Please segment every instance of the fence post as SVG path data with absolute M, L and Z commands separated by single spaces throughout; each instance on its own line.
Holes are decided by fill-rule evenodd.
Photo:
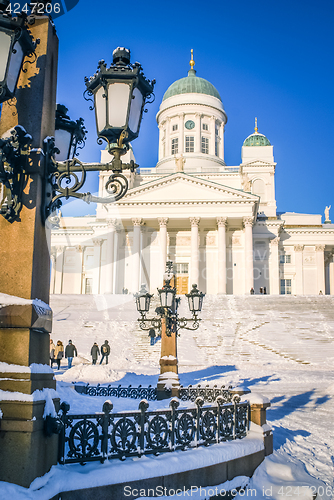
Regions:
M 175 450 L 175 428 L 176 410 L 179 406 L 179 402 L 177 398 L 172 398 L 169 404 L 169 405 L 171 409 L 171 416 L 170 443 L 171 450 Z
M 221 423 L 222 413 L 221 408 L 225 402 L 223 397 L 221 395 L 217 397 L 215 402 L 217 403 L 217 443 L 221 442 L 220 441 L 221 433 Z
M 66 440 L 65 435 L 67 419 L 67 414 L 70 409 L 70 405 L 66 402 L 65 401 L 60 404 L 60 409 L 62 412 L 61 418 L 60 416 L 61 427 L 59 435 L 58 448 L 58 462 L 62 464 L 65 464 L 65 444 Z
M 201 397 L 197 397 L 195 400 L 196 408 L 197 406 L 196 419 L 196 447 L 198 447 L 198 445 L 200 434 L 200 417 L 201 407 L 202 407 L 204 403 L 204 399 Z
M 113 409 L 113 405 L 111 401 L 107 400 L 103 405 L 102 409 L 103 413 L 103 415 L 101 425 L 102 429 L 101 448 L 102 455 L 103 459 L 102 461 L 104 461 L 108 456 L 108 442 L 109 436 L 108 429 L 110 421 L 110 413 Z
M 269 399 L 258 394 L 253 393 L 246 397 L 250 402 L 250 420 L 256 424 L 262 427 L 263 431 L 263 437 L 265 449 L 265 457 L 273 453 L 273 435 L 272 430 L 266 421 L 266 409 L 271 406 Z
M 144 399 L 140 401 L 138 408 L 141 411 L 140 420 L 139 426 L 140 424 L 139 439 L 139 447 L 140 451 L 139 452 L 139 456 L 141 456 L 144 452 L 145 442 L 144 437 L 145 439 L 145 423 L 146 417 L 145 413 L 148 408 L 149 408 L 149 403 Z

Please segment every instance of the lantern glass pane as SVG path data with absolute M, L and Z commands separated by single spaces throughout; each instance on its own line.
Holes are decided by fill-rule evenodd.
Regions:
M 167 307 L 172 307 L 173 303 L 174 294 L 171 292 L 170 291 L 167 295 Z
M 129 128 L 132 132 L 137 133 L 138 129 L 139 129 L 141 113 L 143 102 L 143 98 L 142 94 L 139 90 L 138 88 L 135 88 L 133 92 L 133 99 L 131 99 L 131 105 L 129 119 Z
M 24 54 L 23 56 L 23 51 L 20 44 L 16 43 L 14 47 L 15 53 L 13 51 L 11 58 L 8 72 L 7 81 L 7 85 L 10 92 L 14 93 L 23 60 Z
M 166 292 L 164 291 L 163 290 L 160 294 L 160 298 L 161 306 L 163 307 L 167 307 L 167 301 Z
M 106 124 L 106 98 L 103 97 L 104 93 L 105 92 L 103 87 L 99 87 L 101 88 L 96 92 L 95 97 L 95 105 L 97 120 L 97 125 L 98 133 L 99 133 L 105 128 Z
M 125 127 L 127 118 L 129 101 L 130 86 L 125 83 L 114 83 L 109 85 L 108 90 L 108 98 L 109 120 L 109 126 L 117 128 L 121 128 Z
M 56 147 L 60 150 L 60 153 L 55 155 L 56 160 L 59 161 L 63 161 L 69 158 L 69 152 L 71 140 L 71 133 L 65 130 L 56 130 L 55 133 L 55 143 Z
M 140 297 L 139 298 L 140 306 L 140 310 L 142 311 L 146 311 L 146 296 L 142 296 Z
M 5 78 L 6 71 L 8 60 L 11 43 L 11 37 L 6 33 L 0 31 L 0 82 L 2 82 Z
M 193 299 L 193 310 L 195 311 L 199 311 L 200 309 L 200 297 L 198 296 L 194 296 Z

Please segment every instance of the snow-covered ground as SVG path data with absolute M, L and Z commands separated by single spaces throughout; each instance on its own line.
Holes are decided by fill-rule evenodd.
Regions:
M 332 498 L 334 490 L 334 431 L 332 422 L 334 414 L 334 298 L 329 296 L 227 296 L 221 297 L 205 296 L 200 329 L 194 332 L 182 330 L 178 342 L 179 373 L 182 385 L 195 384 L 246 386 L 253 392 L 260 393 L 271 400 L 272 406 L 267 412 L 268 423 L 274 428 L 274 454 L 266 459 L 247 484 L 257 498 L 315 498 Z M 78 349 L 78 355 L 69 371 L 64 360 L 60 372 L 54 368 L 57 380 L 57 391 L 61 399 L 70 402 L 72 412 L 100 411 L 105 398 L 78 395 L 73 389 L 73 382 L 108 383 L 127 385 L 156 385 L 159 369 L 160 341 L 151 346 L 147 333 L 138 329 L 135 305 L 131 296 L 52 296 L 51 304 L 54 314 L 52 339 L 56 342 L 59 338 L 66 345 L 70 338 Z M 82 467 L 74 465 L 53 467 L 49 474 L 34 481 L 29 490 L 0 482 L 2 497 L 48 499 L 47 490 L 54 491 L 55 484 L 62 484 L 62 473 L 72 485 L 74 478 L 102 466 L 98 464 L 90 464 Z M 112 345 L 108 365 L 91 365 L 90 348 L 96 340 L 100 346 L 107 338 Z M 125 399 L 111 398 L 115 411 L 138 408 L 138 401 Z M 184 299 L 180 314 L 188 316 Z M 166 403 L 150 402 L 150 410 Z M 197 491 L 192 498 L 207 498 Z M 245 484 L 245 479 L 241 478 L 239 486 Z

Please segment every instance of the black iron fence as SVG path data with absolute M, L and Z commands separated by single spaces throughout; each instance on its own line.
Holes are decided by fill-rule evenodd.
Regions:
M 222 397 L 218 396 L 214 405 L 204 406 L 203 398 L 197 397 L 192 408 L 178 408 L 179 404 L 178 400 L 174 398 L 170 401 L 169 408 L 152 411 L 148 411 L 149 403 L 145 400 L 140 401 L 138 410 L 116 413 L 112 413 L 113 405 L 108 400 L 104 403 L 102 412 L 84 415 L 75 415 L 69 414 L 70 406 L 66 403 L 62 403 L 58 423 L 60 433 L 59 446 L 59 460 L 60 464 L 73 463 L 79 463 L 83 464 L 89 461 L 103 461 L 114 458 L 124 459 L 130 456 L 141 456 L 145 454 L 155 454 L 205 445 L 241 438 L 246 435 L 249 428 L 249 420 L 250 408 L 248 402 L 239 403 L 238 397 L 234 397 L 234 402 L 227 405 Z
M 153 401 L 157 400 L 157 392 L 156 387 L 149 386 L 143 388 L 140 384 L 137 388 L 130 385 L 127 387 L 122 387 L 121 385 L 115 386 L 110 385 L 106 386 L 98 384 L 97 386 L 92 386 L 88 384 L 84 386 L 76 385 L 75 388 L 77 392 L 91 396 L 98 396 L 124 398 L 141 399 L 146 399 L 149 401 Z M 233 387 L 229 386 L 228 388 L 223 385 L 219 387 L 217 385 L 211 386 L 207 385 L 203 386 L 199 384 L 195 386 L 190 385 L 186 387 L 180 386 L 179 396 L 182 401 L 190 401 L 194 402 L 197 397 L 203 398 L 205 402 L 214 402 L 219 395 L 224 398 L 225 402 L 232 402 L 233 394 L 229 390 Z

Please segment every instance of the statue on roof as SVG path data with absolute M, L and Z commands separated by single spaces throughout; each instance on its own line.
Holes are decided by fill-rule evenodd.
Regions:
M 329 216 L 329 211 L 331 208 L 331 204 L 330 206 L 326 206 L 325 210 L 324 211 L 325 217 L 325 221 L 328 222 L 330 221 Z
M 179 172 L 185 171 L 184 170 L 184 165 L 186 161 L 186 160 L 181 153 L 181 156 L 177 158 L 176 156 L 175 159 L 175 163 L 177 167 L 176 171 Z

